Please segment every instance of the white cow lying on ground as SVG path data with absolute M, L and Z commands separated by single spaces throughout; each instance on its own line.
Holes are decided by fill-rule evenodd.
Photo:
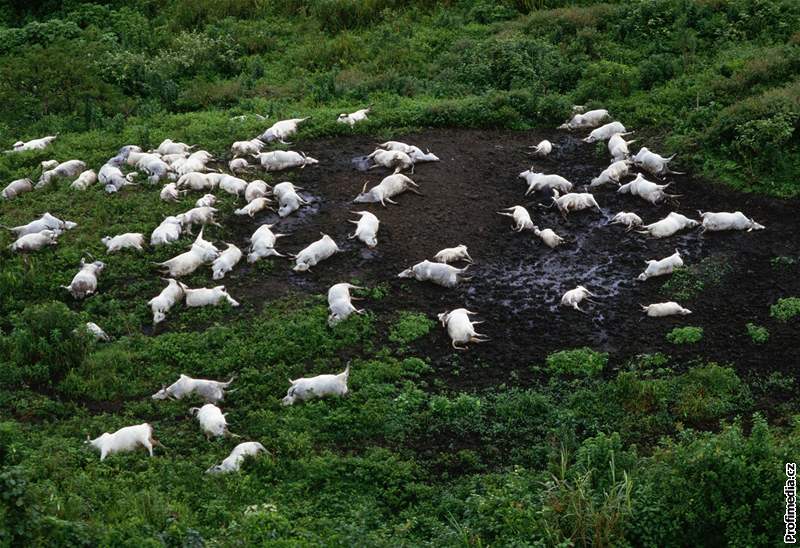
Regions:
M 654 205 L 666 200 L 679 198 L 681 195 L 670 195 L 663 191 L 672 183 L 660 185 L 647 180 L 640 174 L 637 174 L 636 178 L 632 181 L 618 188 L 616 192 L 624 194 L 628 193 L 637 196 Z
M 438 318 L 444 328 L 445 327 L 451 340 L 452 347 L 457 350 L 466 350 L 466 345 L 470 343 L 483 343 L 489 340 L 485 335 L 479 334 L 475 331 L 474 326 L 483 322 L 473 322 L 469 319 L 469 315 L 476 314 L 464 308 L 460 308 L 453 310 L 438 314 Z
M 365 289 L 348 283 L 340 283 L 332 286 L 329 290 L 327 295 L 330 313 L 328 317 L 328 325 L 333 326 L 349 317 L 352 313 L 363 314 L 365 310 L 355 308 L 351 301 L 356 298 L 350 296 L 350 289 Z
M 533 192 L 544 190 L 556 190 L 563 193 L 570 192 L 573 188 L 573 184 L 564 178 L 558 175 L 552 174 L 537 173 L 533 171 L 533 166 L 531 169 L 521 172 L 518 177 L 525 179 L 528 185 L 528 188 L 525 194 L 526 196 Z
M 378 148 L 366 157 L 368 160 L 372 160 L 373 164 L 369 169 L 373 169 L 377 167 L 383 167 L 394 170 L 397 172 L 410 169 L 413 174 L 414 163 L 413 159 L 405 152 L 398 150 L 386 150 Z
M 265 197 L 259 197 L 251 201 L 245 206 L 234 211 L 234 215 L 254 217 L 258 213 L 265 210 L 273 210 L 270 206 L 271 200 Z
M 68 290 L 75 299 L 82 299 L 92 294 L 96 291 L 98 283 L 98 277 L 105 267 L 105 263 L 100 261 L 96 261 L 87 264 L 84 259 L 81 259 L 79 272 L 74 276 L 71 282 L 68 286 L 60 286 Z
M 279 217 L 284 218 L 300 208 L 303 205 L 310 203 L 300 196 L 297 192 L 300 188 L 295 186 L 289 182 L 283 182 L 276 185 L 273 189 L 273 195 L 278 199 L 279 205 L 278 213 Z
M 439 158 L 428 149 L 427 152 L 423 152 L 419 147 L 396 141 L 388 141 L 378 145 L 379 147 L 390 151 L 394 150 L 403 152 L 410 157 L 414 164 L 425 162 L 434 162 L 439 161 Z
M 339 123 L 343 123 L 348 124 L 351 128 L 357 123 L 366 120 L 368 120 L 368 116 L 367 116 L 371 109 L 370 107 L 358 110 L 352 113 L 343 113 L 338 116 L 337 121 Z
M 296 264 L 293 268 L 294 272 L 301 272 L 308 271 L 311 267 L 315 266 L 320 262 L 332 256 L 341 250 L 330 236 L 321 233 L 321 238 L 307 246 L 294 256 Z
M 254 180 L 249 182 L 245 190 L 245 199 L 248 203 L 258 198 L 265 197 L 270 193 L 270 187 L 263 180 Z
M 183 290 L 185 295 L 185 302 L 187 307 L 193 307 L 216 306 L 226 301 L 233 307 L 238 307 L 239 303 L 228 294 L 224 286 L 218 286 L 211 288 L 201 288 L 191 289 L 180 281 L 179 284 Z
M 226 417 L 219 407 L 212 403 L 207 403 L 200 408 L 193 407 L 189 410 L 191 414 L 197 418 L 200 425 L 201 429 L 205 435 L 208 441 L 213 437 L 230 436 L 235 436 L 229 432 Z
M 235 157 L 238 156 L 254 155 L 259 154 L 265 145 L 267 144 L 257 138 L 255 138 L 248 141 L 237 141 L 232 144 L 231 149 L 231 155 Z M 247 163 L 245 159 L 245 167 Z
M 607 146 L 614 162 L 625 160 L 630 156 L 628 146 L 634 143 L 636 140 L 625 141 L 623 134 L 618 133 L 611 136 L 608 142 Z
M 629 231 L 636 227 L 640 226 L 644 223 L 641 217 L 634 213 L 630 212 L 619 212 L 611 220 L 610 224 L 620 224 L 625 225 L 627 231 Z
M 286 406 L 293 405 L 297 400 L 302 402 L 316 398 L 321 398 L 329 396 L 345 396 L 348 392 L 347 384 L 350 370 L 349 364 L 342 373 L 336 374 L 324 374 L 313 377 L 290 380 L 291 385 L 282 401 L 282 405 Z
M 4 227 L 13 232 L 18 237 L 28 234 L 32 234 L 47 230 L 62 232 L 66 230 L 70 230 L 77 227 L 77 223 L 69 221 L 64 221 L 54 216 L 47 211 L 39 218 L 24 225 L 13 227 Z
M 543 158 L 549 155 L 552 151 L 553 147 L 552 143 L 548 140 L 543 140 L 536 145 L 529 147 L 533 149 L 532 154 L 537 156 Z
M 702 232 L 709 231 L 744 230 L 750 231 L 755 230 L 764 230 L 764 226 L 745 216 L 742 212 L 738 211 L 732 213 L 726 212 L 703 212 L 698 210 L 698 213 L 702 219 Z
M 93 322 L 86 322 L 85 327 L 87 332 L 97 341 L 103 341 L 107 342 L 111 340 L 109 336 L 100 326 Z
M 98 178 L 97 173 L 93 170 L 85 170 L 79 174 L 78 178 L 73 181 L 70 186 L 74 190 L 78 190 L 83 191 L 88 189 L 88 187 L 97 182 Z
M 197 238 L 188 251 L 161 263 L 155 263 L 156 265 L 166 269 L 172 277 L 178 277 L 190 274 L 204 264 L 213 262 L 219 255 L 219 251 L 211 244 L 203 239 L 203 232 L 201 228 L 201 231 Z
M 265 225 L 260 226 L 253 234 L 250 238 L 251 243 L 247 259 L 248 263 L 253 263 L 263 258 L 271 256 L 285 257 L 285 255 L 279 253 L 274 249 L 277 239 L 288 235 L 284 234 L 274 234 L 271 229 L 275 225 Z
M 59 178 L 75 177 L 86 170 L 86 164 L 80 160 L 70 160 L 58 164 L 57 166 L 50 170 L 43 172 L 39 180 L 35 186 L 37 189 L 45 186 Z
M 163 321 L 166 317 L 167 312 L 174 306 L 183 300 L 184 296 L 184 292 L 178 281 L 174 279 L 161 279 L 168 282 L 168 286 L 163 289 L 158 296 L 151 299 L 148 303 L 151 309 L 153 316 L 153 324 L 155 325 Z
M 450 288 L 454 287 L 462 281 L 471 279 L 464 276 L 469 266 L 459 269 L 447 264 L 433 262 L 425 260 L 407 269 L 398 274 L 398 278 L 413 278 L 419 281 L 429 281 L 438 285 Z
M 645 306 L 646 305 L 641 305 L 643 311 L 650 317 L 663 317 L 673 315 L 687 315 L 692 313 L 691 310 L 685 308 L 675 302 L 670 301 L 668 302 L 656 303 Z
M 38 251 L 49 245 L 56 245 L 58 236 L 62 233 L 58 230 L 51 230 L 47 229 L 36 233 L 26 234 L 20 237 L 7 247 L 12 251 L 23 252 Z
M 108 254 L 127 249 L 133 249 L 142 252 L 145 241 L 144 235 L 140 233 L 125 233 L 115 236 L 106 236 L 101 239 L 101 242 L 106 246 Z
M 268 452 L 262 444 L 258 442 L 244 442 L 236 446 L 232 451 L 228 457 L 223 460 L 221 464 L 213 466 L 206 470 L 206 473 L 212 474 L 221 473 L 227 473 L 239 471 L 246 457 L 254 457 L 263 452 Z
M 319 163 L 317 160 L 301 152 L 276 150 L 278 151 L 264 152 L 252 156 L 261 164 L 261 166 L 266 172 L 279 171 L 296 168 L 303 168 L 307 165 L 314 165 Z
M 642 147 L 633 158 L 635 165 L 644 169 L 650 173 L 657 176 L 662 177 L 667 174 L 676 174 L 680 175 L 684 173 L 672 171 L 668 166 L 669 162 L 673 160 L 675 155 L 668 157 L 664 157 L 652 152 L 647 147 Z
M 18 179 L 13 181 L 6 186 L 1 193 L 2 197 L 9 200 L 17 197 L 22 194 L 33 191 L 33 181 L 27 177 L 22 179 Z
M 386 208 L 386 202 L 397 205 L 396 201 L 391 199 L 407 190 L 419 195 L 423 195 L 417 189 L 419 185 L 403 174 L 396 173 L 386 177 L 377 185 L 367 191 L 366 188 L 367 183 L 365 183 L 360 194 L 354 199 L 354 203 L 380 203 Z
M 693 228 L 699 226 L 699 222 L 688 218 L 676 212 L 670 212 L 666 217 L 654 223 L 647 225 L 643 225 L 639 233 L 647 234 L 655 238 L 663 238 L 671 236 L 680 231 L 689 228 Z
M 195 202 L 195 207 L 212 207 L 216 204 L 217 200 L 216 196 L 212 194 L 205 194 Z
M 182 225 L 177 217 L 173 216 L 167 216 L 161 223 L 151 234 L 150 245 L 154 246 L 165 245 L 177 241 L 180 237 L 182 230 Z
M 26 142 L 20 141 L 14 142 L 12 150 L 5 150 L 6 153 L 29 151 L 30 150 L 42 150 L 48 146 L 57 138 L 58 134 L 35 139 Z
M 153 430 L 151 425 L 147 423 L 141 424 L 122 428 L 111 434 L 107 432 L 97 438 L 90 440 L 87 434 L 87 439 L 85 443 L 90 445 L 95 449 L 100 451 L 100 460 L 102 461 L 109 455 L 116 453 L 127 452 L 132 451 L 141 446 L 148 450 L 150 457 L 153 457 L 153 445 L 162 445 L 153 436 Z
M 290 144 L 285 142 L 285 140 L 294 135 L 297 131 L 300 124 L 311 117 L 306 117 L 304 118 L 297 118 L 284 120 L 277 122 L 274 124 L 258 137 L 260 140 L 268 143 L 277 140 L 284 144 Z
M 371 248 L 377 247 L 377 235 L 380 223 L 379 219 L 373 214 L 367 211 L 351 211 L 351 213 L 360 216 L 359 220 L 355 221 L 352 220 L 348 221 L 356 225 L 356 229 L 354 233 L 348 236 L 349 239 L 357 238 Z
M 609 183 L 614 183 L 619 185 L 621 179 L 629 174 L 631 165 L 632 165 L 630 160 L 622 160 L 611 163 L 598 177 L 593 178 L 588 188 L 594 188 Z
M 443 249 L 434 255 L 434 261 L 441 263 L 451 263 L 461 261 L 466 261 L 470 263 L 474 262 L 470 256 L 466 245 L 461 244 L 455 247 Z
M 567 122 L 559 126 L 558 129 L 569 129 L 567 130 L 582 129 L 596 127 L 611 116 L 606 109 L 597 109 L 581 113 L 574 114 L 572 118 Z
M 645 281 L 650 278 L 670 274 L 677 268 L 684 266 L 684 263 L 677 249 L 676 249 L 674 254 L 665 258 L 658 260 L 647 260 L 646 262 L 647 266 L 644 272 L 637 277 L 638 281 Z
M 553 249 L 567 241 L 560 236 L 551 229 L 547 228 L 543 230 L 539 230 L 538 227 L 534 227 L 534 234 L 541 239 L 544 244 Z
M 606 141 L 616 134 L 620 134 L 624 136 L 629 134 L 623 124 L 615 121 L 604 125 L 592 131 L 583 141 L 587 143 L 592 143 L 600 141 Z
M 561 300 L 561 306 L 570 307 L 578 311 L 586 313 L 583 309 L 580 308 L 579 304 L 584 300 L 591 303 L 598 304 L 597 302 L 590 299 L 587 297 L 597 297 L 583 286 L 580 285 L 575 288 L 564 293 Z
M 523 206 L 515 205 L 498 212 L 496 212 L 500 215 L 511 217 L 514 221 L 514 226 L 512 229 L 516 232 L 520 232 L 523 230 L 533 230 L 537 228 L 532 221 L 529 213 Z
M 209 403 L 217 403 L 224 400 L 225 392 L 235 379 L 233 376 L 226 382 L 202 379 L 196 379 L 180 373 L 179 379 L 174 383 L 169 386 L 164 386 L 156 393 L 152 395 L 152 399 L 157 400 L 163 400 L 172 399 L 179 400 L 186 397 L 197 396 Z
M 558 209 L 564 218 L 570 211 L 578 211 L 586 209 L 595 208 L 599 211 L 601 211 L 600 207 L 591 193 L 570 193 L 560 196 L 557 190 L 553 190 L 553 203 Z
M 228 272 L 232 271 L 241 259 L 243 254 L 241 250 L 235 245 L 228 243 L 226 250 L 222 252 L 212 264 L 213 279 L 216 280 L 223 279 Z

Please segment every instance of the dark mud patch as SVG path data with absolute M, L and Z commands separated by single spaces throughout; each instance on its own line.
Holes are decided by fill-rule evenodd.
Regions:
M 334 283 L 355 279 L 368 284 L 389 283 L 389 293 L 383 300 L 360 303 L 378 315 L 380 325 L 386 326 L 400 309 L 425 312 L 429 317 L 448 309 L 467 306 L 486 322 L 479 329 L 493 340 L 455 356 L 444 331 L 438 327 L 428 336 L 411 344 L 414 354 L 428 357 L 450 388 L 478 388 L 502 383 L 521 384 L 531 380 L 530 365 L 542 365 L 547 354 L 558 349 L 586 346 L 612 353 L 611 366 L 617 368 L 639 353 L 665 352 L 682 365 L 694 358 L 728 364 L 749 372 L 783 371 L 792 374 L 800 362 L 793 349 L 797 324 L 782 325 L 769 318 L 769 306 L 782 296 L 800 295 L 800 269 L 797 264 L 775 267 L 770 261 L 777 256 L 799 256 L 798 201 L 781 201 L 737 192 L 685 176 L 674 176 L 672 191 L 683 196 L 679 205 L 651 205 L 635 197 L 618 195 L 610 185 L 593 191 L 603 211 L 578 212 L 563 220 L 544 195 L 524 197 L 526 185 L 517 175 L 532 165 L 538 170 L 562 175 L 578 186 L 587 184 L 608 165 L 607 155 L 597 156 L 595 145 L 582 144 L 579 135 L 555 131 L 510 132 L 506 131 L 439 130 L 395 137 L 438 154 L 441 162 L 419 164 L 412 176 L 425 197 L 407 193 L 397 198 L 400 205 L 352 204 L 364 183 L 377 184 L 389 170 L 359 171 L 357 160 L 374 150 L 375 140 L 357 136 L 304 143 L 300 148 L 320 161 L 319 165 L 282 175 L 303 188 L 303 196 L 313 202 L 285 220 L 272 214 L 224 220 L 241 248 L 260 223 L 276 223 L 274 231 L 291 235 L 278 241 L 278 251 L 295 253 L 326 232 L 338 242 L 343 252 L 302 274 L 293 273 L 288 259 L 271 258 L 274 268 L 268 273 L 255 272 L 250 265 L 240 266 L 224 280 L 227 287 L 238 300 L 259 305 L 293 293 L 323 293 Z M 681 303 L 695 312 L 689 317 L 650 319 L 641 314 L 639 304 L 670 300 L 661 288 L 667 277 L 636 282 L 646 259 L 660 259 L 678 248 L 689 266 L 711 256 L 731 265 L 722 283 L 700 292 L 696 298 Z M 765 231 L 707 234 L 691 231 L 657 241 L 607 223 L 619 211 L 633 211 L 650 223 L 675 210 L 696 218 L 698 211 L 742 211 L 768 227 Z M 471 280 L 452 290 L 395 277 L 397 273 L 443 248 L 466 243 L 476 263 L 470 270 Z M 546 247 L 530 232 L 512 233 L 510 219 L 495 212 L 511 205 L 527 206 L 536 224 L 552 229 L 572 242 L 553 251 Z M 378 246 L 374 251 L 347 237 L 354 225 L 347 222 L 356 208 L 374 212 L 381 221 Z M 557 306 L 562 294 L 580 283 L 598 295 L 599 304 L 586 305 L 587 315 Z M 692 346 L 673 346 L 664 335 L 675 326 L 689 324 L 705 328 L 704 341 Z M 744 328 L 749 321 L 766 325 L 772 334 L 766 345 L 753 345 Z M 544 138 L 551 140 L 556 148 L 549 159 L 535 160 L 528 146 Z M 458 363 L 461 371 L 454 375 L 452 363 Z

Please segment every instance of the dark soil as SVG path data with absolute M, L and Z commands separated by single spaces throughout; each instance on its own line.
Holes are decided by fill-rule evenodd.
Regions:
M 400 205 L 352 204 L 366 180 L 371 188 L 389 173 L 386 169 L 359 172 L 352 161 L 374 150 L 375 140 L 361 136 L 331 139 L 293 146 L 318 159 L 320 165 L 286 174 L 314 202 L 286 220 L 268 212 L 253 219 L 233 218 L 223 221 L 234 228 L 235 243 L 245 249 L 246 239 L 260 223 L 278 223 L 273 231 L 292 234 L 278 241 L 279 251 L 295 253 L 325 233 L 333 237 L 344 251 L 303 274 L 294 273 L 288 260 L 273 258 L 275 268 L 266 275 L 243 263 L 224 280 L 231 294 L 244 303 L 264 303 L 294 293 L 324 293 L 334 283 L 356 279 L 369 285 L 388 283 L 390 290 L 385 299 L 359 303 L 377 314 L 385 328 L 400 310 L 420 311 L 431 316 L 460 306 L 478 312 L 479 330 L 493 340 L 456 353 L 441 326 L 411 345 L 413 354 L 428 357 L 450 388 L 479 388 L 503 383 L 524 384 L 533 377 L 530 366 L 543 364 L 546 356 L 556 350 L 585 346 L 611 353 L 611 367 L 619 367 L 634 355 L 659 351 L 674 357 L 673 364 L 683 366 L 693 358 L 735 365 L 740 373 L 782 371 L 793 374 L 800 362 L 793 350 L 798 323 L 781 324 L 769 317 L 769 306 L 782 296 L 800 295 L 799 263 L 775 267 L 770 261 L 777 256 L 800 256 L 800 203 L 743 194 L 687 176 L 672 176 L 671 192 L 682 195 L 679 205 L 653 206 L 634 196 L 618 195 L 610 185 L 593 191 L 603 210 L 572 213 L 566 222 L 556 210 L 539 207 L 551 201 L 544 195 L 524 197 L 526 185 L 517 175 L 533 164 L 540 171 L 561 174 L 580 188 L 606 168 L 609 156 L 580 141 L 580 135 L 557 131 L 522 132 L 463 130 L 437 130 L 395 138 L 434 152 L 442 161 L 418 165 L 411 176 L 425 196 L 407 193 L 397 198 Z M 648 259 L 661 259 L 678 248 L 688 266 L 712 256 L 732 266 L 721 282 L 682 304 L 695 312 L 690 317 L 646 318 L 638 305 L 671 300 L 661 289 L 667 277 L 635 281 Z M 698 211 L 742 211 L 768 227 L 765 231 L 701 234 L 695 229 L 658 241 L 607 223 L 615 212 L 636 211 L 648 223 L 658 220 L 674 209 L 696 219 Z M 395 277 L 399 272 L 444 248 L 466 243 L 476 263 L 470 270 L 471 280 L 454 289 Z M 531 232 L 513 233 L 510 219 L 496 214 L 499 209 L 513 205 L 525 205 L 540 228 L 551 228 L 572 242 L 550 251 Z M 381 219 L 378 248 L 369 251 L 360 241 L 346 239 L 353 230 L 349 210 L 370 210 Z M 588 315 L 558 306 L 562 294 L 580 283 L 598 295 L 599 304 L 585 304 Z M 704 339 L 696 345 L 676 346 L 665 341 L 666 332 L 681 324 L 704 327 Z M 755 345 L 744 330 L 749 321 L 768 327 L 771 337 L 767 344 Z M 535 162 L 527 149 L 547 137 L 556 147 L 550 158 Z

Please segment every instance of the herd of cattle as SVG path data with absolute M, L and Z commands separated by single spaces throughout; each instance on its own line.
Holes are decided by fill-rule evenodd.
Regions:
M 177 279 L 210 264 L 214 281 L 222 279 L 243 259 L 243 251 L 231 243 L 222 251 L 204 237 L 204 226 L 217 225 L 214 190 L 219 189 L 247 202 L 233 213 L 251 218 L 277 204 L 279 218 L 285 218 L 308 204 L 294 184 L 285 181 L 271 186 L 262 180 L 247 181 L 237 176 L 258 169 L 271 173 L 320 163 L 301 152 L 281 150 L 263 151 L 269 142 L 287 143 L 307 117 L 278 121 L 256 138 L 232 143 L 228 175 L 210 166 L 214 155 L 187 144 L 166 139 L 154 150 L 146 152 L 136 145 L 125 145 L 95 173 L 79 160 L 42 162 L 40 180 L 22 179 L 11 182 L 1 193 L 8 200 L 67 178 L 74 178 L 70 188 L 81 192 L 99 181 L 110 194 L 137 183 L 143 173 L 151 185 L 164 180 L 159 199 L 172 203 L 191 190 L 205 193 L 190 210 L 166 217 L 149 237 L 151 247 L 173 243 L 199 225 L 201 229 L 187 251 L 157 265 L 170 277 L 165 288 L 149 302 L 155 325 L 165 320 L 171 309 L 183 301 L 188 308 L 222 304 L 239 305 L 223 286 L 191 288 Z M 663 157 L 643 147 L 633 156 L 629 151 L 628 131 L 619 121 L 609 121 L 608 111 L 577 108 L 570 120 L 558 128 L 569 130 L 592 129 L 584 143 L 607 142 L 612 163 L 581 192 L 575 192 L 573 183 L 558 175 L 525 170 L 518 176 L 527 182 L 526 196 L 537 191 L 550 193 L 553 204 L 565 218 L 570 212 L 601 208 L 590 190 L 606 184 L 616 184 L 618 193 L 629 194 L 652 204 L 675 201 L 678 196 L 664 192 L 669 185 L 648 181 L 641 172 L 625 185 L 621 182 L 636 168 L 658 178 L 674 173 L 668 166 L 673 157 Z M 394 198 L 407 191 L 419 194 L 418 185 L 402 171 L 414 171 L 415 164 L 440 160 L 433 154 L 399 141 L 386 141 L 366 158 L 370 168 L 388 168 L 392 173 L 371 189 L 363 188 L 353 203 L 397 204 Z M 699 221 L 674 212 L 647 226 L 635 212 L 617 212 L 611 222 L 658 239 L 702 225 L 702 231 L 753 230 L 765 228 L 740 212 L 699 212 Z M 181 399 L 195 395 L 206 402 L 202 408 L 190 408 L 207 437 L 230 435 L 225 416 L 217 405 L 232 382 L 197 379 L 182 374 L 176 382 L 152 395 L 154 400 Z M 246 262 L 253 263 L 272 256 L 292 258 L 295 272 L 305 272 L 341 250 L 334 239 L 325 234 L 295 254 L 277 252 L 275 246 L 284 234 L 273 232 L 274 224 L 261 224 L 250 237 Z M 468 279 L 466 271 L 473 262 L 465 245 L 448 248 L 398 274 L 398 278 L 412 278 L 451 288 Z M 78 227 L 76 223 L 57 218 L 48 212 L 28 224 L 10 228 L 17 238 L 8 248 L 15 252 L 33 252 L 56 243 L 63 232 Z M 348 394 L 349 365 L 343 372 L 293 380 L 282 403 L 288 405 L 314 398 Z M 87 442 L 100 451 L 101 461 L 108 455 L 144 446 L 151 455 L 157 442 L 148 423 L 118 429 Z M 465 350 L 468 344 L 489 340 L 475 330 L 474 312 L 460 307 L 437 315 L 455 350 Z M 514 205 L 497 212 L 512 219 L 514 232 L 530 231 L 551 249 L 567 242 L 551 228 L 540 229 L 524 206 Z M 107 265 L 102 261 L 81 259 L 80 269 L 66 288 L 74 299 L 83 299 L 97 291 L 98 279 Z M 350 290 L 363 289 L 348 283 L 337 283 L 328 290 L 329 322 L 332 326 L 363 310 L 355 308 Z M 354 211 L 356 230 L 349 236 L 372 248 L 378 245 L 379 218 L 371 211 Z M 236 471 L 246 457 L 267 451 L 259 442 L 240 443 L 222 463 L 208 469 L 208 473 Z M 128 249 L 144 251 L 145 234 L 127 233 L 101 238 L 109 254 Z M 659 260 L 648 260 L 639 280 L 666 275 L 684 264 L 678 249 L 674 254 Z M 658 317 L 692 313 L 676 302 L 664 302 L 642 306 L 647 316 Z M 579 285 L 563 294 L 560 305 L 584 312 L 579 304 L 595 296 L 589 289 Z M 48 148 L 57 135 L 16 143 L 8 153 Z M 351 126 L 366 119 L 370 109 L 340 115 L 337 121 Z M 553 151 L 553 144 L 546 140 L 531 148 L 534 155 L 542 159 Z M 103 329 L 90 321 L 85 328 L 98 339 L 109 340 Z

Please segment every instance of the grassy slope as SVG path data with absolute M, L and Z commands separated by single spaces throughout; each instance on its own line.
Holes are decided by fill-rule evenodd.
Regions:
M 774 541 L 781 528 L 781 463 L 797 453 L 799 436 L 787 425 L 769 430 L 758 417 L 744 435 L 736 425 L 718 431 L 720 420 L 749 413 L 764 394 L 791 390 L 793 379 L 778 377 L 747 383 L 725 368 L 702 364 L 676 375 L 667 357 L 648 356 L 605 378 L 558 374 L 546 385 L 474 394 L 450 393 L 426 364 L 408 355 L 406 339 L 377 344 L 372 318 L 357 318 L 330 331 L 320 301 L 275 304 L 246 325 L 225 323 L 226 309 L 181 314 L 182 327 L 215 324 L 203 333 L 179 332 L 150 338 L 139 334 L 150 319 L 143 300 L 161 288 L 138 256 L 116 256 L 103 292 L 72 312 L 55 304 L 83 252 L 100 252 L 99 237 L 123 231 L 148 231 L 171 207 L 154 204 L 151 191 L 133 191 L 110 197 L 95 188 L 77 198 L 62 186 L 0 204 L 2 224 L 19 224 L 48 209 L 83 222 L 56 247 L 24 261 L 3 251 L 0 271 L 0 406 L 5 422 L 0 423 L 0 542 L 123 543 L 271 542 L 363 544 L 424 544 L 507 543 L 521 539 L 605 543 L 702 544 L 723 534 L 730 543 L 753 545 Z M 399 9 L 400 2 L 188 2 L 74 6 L 59 21 L 45 3 L 40 14 L 6 12 L 0 99 L 16 107 L 0 112 L 2 143 L 62 131 L 52 150 L 0 157 L 0 182 L 35 174 L 40 160 L 80 158 L 97 168 L 123 144 L 157 145 L 165 136 L 198 144 L 215 153 L 263 129 L 263 122 L 230 120 L 235 114 L 257 112 L 277 117 L 314 114 L 298 141 L 349 131 L 333 122 L 337 113 L 373 102 L 375 118 L 355 130 L 380 136 L 422 126 L 498 126 L 521 128 L 563 120 L 574 102 L 608 107 L 628 125 L 664 135 L 666 149 L 681 151 L 685 166 L 749 191 L 797 195 L 800 44 L 796 33 L 799 10 L 794 2 L 653 2 L 591 5 L 526 13 L 526 3 L 461 2 L 443 6 L 427 1 Z M 228 404 L 233 431 L 265 443 L 274 456 L 249 464 L 241 475 L 209 480 L 199 472 L 226 456 L 232 443 L 205 443 L 181 403 L 156 404 L 146 396 L 180 372 L 215 378 L 239 372 L 238 391 Z M 85 435 L 144 420 L 151 421 L 168 450 L 149 461 L 137 453 L 102 463 L 77 442 Z M 355 355 L 351 398 L 283 409 L 277 404 L 287 378 L 342 368 L 341 349 Z M 99 348 L 71 332 L 80 322 L 98 317 L 118 341 Z M 405 316 L 396 332 L 425 333 Z M 156 261 L 173 255 L 178 245 L 152 255 Z M 790 416 L 791 400 L 775 416 Z

